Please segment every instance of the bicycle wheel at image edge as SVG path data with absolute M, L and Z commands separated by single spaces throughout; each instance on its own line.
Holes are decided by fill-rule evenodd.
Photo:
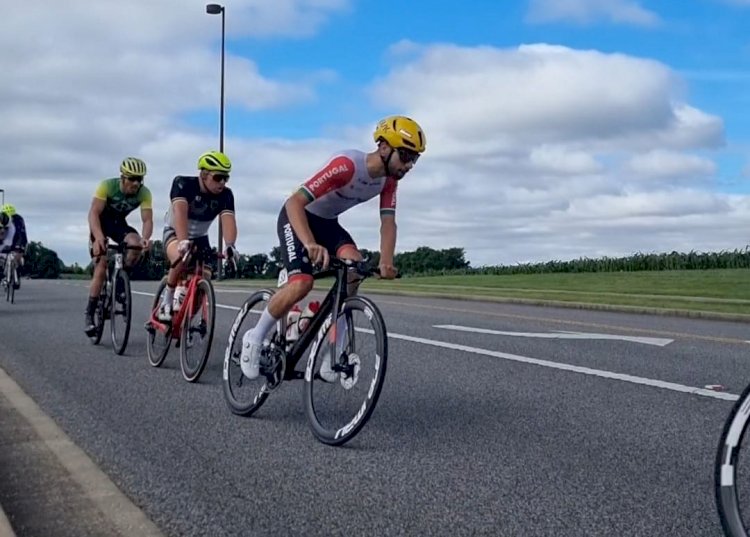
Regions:
M 184 318 L 180 338 L 180 363 L 183 376 L 187 382 L 196 382 L 204 370 L 210 355 L 215 323 L 215 313 L 216 307 L 214 290 L 209 280 L 201 279 L 196 286 L 192 311 L 188 311 Z M 190 297 L 186 297 L 186 306 L 189 306 Z
M 721 523 L 727 537 L 747 537 L 747 520 L 750 515 L 750 446 L 742 446 L 743 440 L 747 438 L 748 425 L 750 425 L 750 385 L 748 385 L 734 405 L 724 425 L 717 451 L 715 465 L 715 497 Z M 744 502 L 744 512 L 740 502 Z
M 328 339 L 332 323 L 330 314 L 320 329 L 309 355 L 305 372 L 305 410 L 313 433 L 320 442 L 331 445 L 342 445 L 355 437 L 370 418 L 378 400 L 384 382 L 387 362 L 387 333 L 382 315 L 375 304 L 365 297 L 355 296 L 344 300 L 339 316 L 338 327 L 344 330 L 343 342 L 339 334 L 341 363 L 333 381 L 325 381 L 320 374 L 321 361 L 329 358 L 332 346 Z
M 249 379 L 241 372 L 240 361 L 243 334 L 249 329 L 254 327 L 257 322 L 260 313 L 265 309 L 273 294 L 274 290 L 264 289 L 256 292 L 247 299 L 237 314 L 231 328 L 225 353 L 222 376 L 223 392 L 227 403 L 233 413 L 238 415 L 249 416 L 259 409 L 266 400 L 269 394 L 266 377 L 262 374 L 256 379 Z
M 113 281 L 113 290 L 111 298 L 111 317 L 110 322 L 111 332 L 111 336 L 114 352 L 119 355 L 123 354 L 127 346 L 131 326 L 132 306 L 132 299 L 130 283 L 128 275 L 123 269 L 117 269 Z
M 164 332 L 150 325 L 150 320 L 147 326 L 147 354 L 150 365 L 154 367 L 160 367 L 164 361 L 168 353 L 172 341 L 171 332 L 171 327 Z M 161 280 L 157 289 L 152 306 L 151 312 L 155 312 L 161 303 L 162 295 L 166 288 L 166 277 Z

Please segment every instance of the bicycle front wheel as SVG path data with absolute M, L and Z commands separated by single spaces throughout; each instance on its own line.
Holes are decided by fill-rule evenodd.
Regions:
M 171 344 L 172 336 L 171 326 L 167 325 L 155 326 L 152 320 L 156 313 L 162 301 L 162 296 L 166 289 L 167 280 L 165 276 L 156 291 L 154 300 L 152 306 L 150 317 L 146 324 L 147 335 L 147 354 L 150 365 L 154 367 L 160 367 L 164 361 L 168 353 Z
M 748 526 L 750 522 L 750 445 L 743 445 L 744 440 L 748 439 L 748 425 L 750 425 L 750 385 L 747 386 L 732 409 L 724 425 L 717 452 L 715 464 L 715 497 L 720 518 L 725 534 L 729 537 L 748 537 Z
M 264 289 L 254 293 L 248 298 L 240 309 L 231 327 L 223 365 L 222 382 L 225 399 L 232 413 L 243 416 L 250 416 L 261 407 L 268 397 L 270 392 L 267 376 L 262 373 L 256 378 L 251 380 L 242 373 L 240 364 L 243 335 L 257 324 L 261 314 L 266 307 L 275 291 Z
M 180 336 L 180 362 L 183 378 L 189 382 L 196 382 L 206 366 L 211 350 L 215 321 L 215 296 L 213 288 L 209 280 L 201 279 L 195 287 L 195 293 L 193 297 L 186 297 L 184 307 L 189 308 L 185 315 Z
M 306 413 L 313 433 L 321 442 L 331 445 L 341 445 L 354 438 L 370 418 L 378 400 L 385 378 L 387 359 L 387 335 L 384 320 L 376 305 L 365 297 L 353 296 L 344 300 L 334 329 L 330 314 L 321 328 L 308 358 L 305 374 L 305 389 Z M 328 368 L 324 362 L 328 360 Z
M 12 261 L 9 266 L 8 282 L 7 291 L 7 300 L 12 304 L 14 303 L 14 299 L 16 283 L 16 278 L 17 276 L 14 264 Z
M 131 324 L 132 306 L 131 302 L 132 300 L 130 283 L 128 274 L 123 269 L 117 269 L 113 279 L 113 290 L 111 298 L 111 336 L 114 352 L 119 355 L 122 355 L 127 347 Z
M 96 307 L 93 314 L 93 318 L 95 329 L 93 335 L 89 336 L 92 344 L 97 345 L 101 340 L 103 333 L 107 307 L 107 297 L 106 290 L 103 288 L 98 299 Z

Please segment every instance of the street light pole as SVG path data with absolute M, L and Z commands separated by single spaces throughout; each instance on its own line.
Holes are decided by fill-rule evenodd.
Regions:
M 220 107 L 219 130 L 219 151 L 224 152 L 224 95 L 225 51 L 225 6 L 217 4 L 206 4 L 206 13 L 211 14 L 221 14 L 221 61 L 220 84 Z M 218 252 L 222 252 L 223 248 L 223 231 L 220 215 L 218 226 Z M 217 265 L 217 278 L 221 280 L 222 274 L 222 263 L 220 259 Z

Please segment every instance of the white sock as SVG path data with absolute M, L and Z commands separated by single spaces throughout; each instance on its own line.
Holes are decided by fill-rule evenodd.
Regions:
M 274 328 L 278 320 L 272 316 L 266 307 L 263 311 L 259 320 L 251 334 L 250 341 L 257 344 L 262 344 L 270 331 Z
M 162 305 L 167 304 L 171 305 L 173 300 L 174 292 L 175 288 L 171 287 L 167 285 L 164 292 L 162 296 Z

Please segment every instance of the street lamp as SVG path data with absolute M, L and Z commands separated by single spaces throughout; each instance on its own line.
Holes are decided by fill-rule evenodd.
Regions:
M 219 150 L 224 153 L 224 83 L 225 61 L 225 7 L 219 4 L 206 4 L 206 13 L 213 15 L 221 14 L 221 63 L 220 86 L 220 115 L 219 138 Z M 222 253 L 223 247 L 223 233 L 221 219 L 220 215 L 218 227 L 218 251 Z M 219 260 L 217 268 L 217 278 L 221 280 L 222 272 L 222 264 Z

